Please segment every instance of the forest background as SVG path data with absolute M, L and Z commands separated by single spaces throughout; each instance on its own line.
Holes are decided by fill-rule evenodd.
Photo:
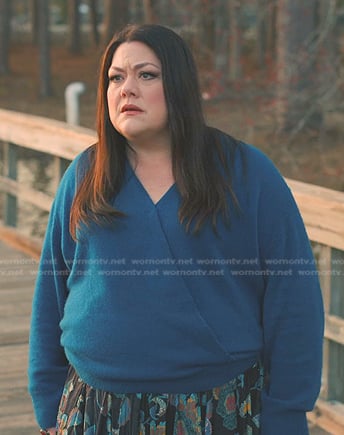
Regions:
M 65 88 L 72 81 L 82 81 L 87 88 L 80 98 L 80 124 L 94 129 L 97 79 L 100 56 L 114 32 L 127 22 L 153 22 L 169 26 L 182 35 L 188 42 L 193 50 L 199 67 L 204 105 L 208 123 L 260 148 L 273 160 L 284 176 L 344 191 L 344 63 L 344 0 L 188 0 L 87 0 L 0 0 L 0 107 L 61 120 L 65 120 Z

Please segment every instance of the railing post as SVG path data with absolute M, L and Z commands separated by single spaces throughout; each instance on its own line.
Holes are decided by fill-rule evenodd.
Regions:
M 54 159 L 53 181 L 53 188 L 54 192 L 55 192 L 65 171 L 69 165 L 70 161 L 66 159 L 55 156 Z
M 324 304 L 325 315 L 330 313 L 331 297 L 331 250 L 329 246 L 318 244 L 317 243 L 314 249 L 317 260 L 318 269 Z M 325 400 L 329 399 L 328 398 L 329 392 L 329 379 L 330 375 L 329 370 L 330 348 L 330 344 L 329 340 L 325 338 L 323 346 L 323 361 L 322 380 L 322 384 L 320 393 L 320 397 Z
M 329 384 L 328 399 L 344 402 L 344 346 L 339 343 L 330 341 L 329 368 Z M 336 249 L 332 249 L 331 262 L 331 299 L 330 308 L 331 314 L 332 314 L 344 319 L 344 290 L 343 286 L 344 268 L 344 251 L 340 251 Z
M 15 180 L 17 179 L 17 148 L 15 145 L 6 142 L 4 145 L 4 168 L 5 176 L 10 179 Z M 5 193 L 4 225 L 15 227 L 17 226 L 17 197 L 9 193 Z

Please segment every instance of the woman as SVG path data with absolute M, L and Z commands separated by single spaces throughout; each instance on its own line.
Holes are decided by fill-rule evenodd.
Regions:
M 97 125 L 99 141 L 74 160 L 63 177 L 52 208 L 42 254 L 33 305 L 30 345 L 29 385 L 38 422 L 44 433 L 150 434 L 254 434 L 272 435 L 308 434 L 305 411 L 311 410 L 319 392 L 323 325 L 322 299 L 310 247 L 300 215 L 289 190 L 273 164 L 258 150 L 206 125 L 203 117 L 197 74 L 192 56 L 184 41 L 171 30 L 157 25 L 131 25 L 116 34 L 104 53 L 99 79 Z

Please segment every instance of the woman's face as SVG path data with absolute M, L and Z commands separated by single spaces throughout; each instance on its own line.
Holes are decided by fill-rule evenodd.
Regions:
M 163 87 L 161 64 L 154 52 L 144 43 L 134 41 L 122 43 L 115 52 L 108 72 L 109 82 L 107 97 L 110 119 L 115 129 L 131 142 L 138 145 L 146 143 L 152 145 L 169 140 L 168 121 L 168 114 Z

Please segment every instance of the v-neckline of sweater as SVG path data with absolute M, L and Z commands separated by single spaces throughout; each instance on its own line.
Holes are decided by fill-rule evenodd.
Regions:
M 127 158 L 126 164 L 127 162 L 127 167 L 129 171 L 130 177 L 128 178 L 132 177 L 136 182 L 136 183 L 143 192 L 145 196 L 151 204 L 155 207 L 156 207 L 168 197 L 170 193 L 174 190 L 176 186 L 176 182 L 173 182 L 159 198 L 157 201 L 154 201 L 150 195 L 148 191 L 140 179 L 139 179 L 131 165 L 128 159 Z

